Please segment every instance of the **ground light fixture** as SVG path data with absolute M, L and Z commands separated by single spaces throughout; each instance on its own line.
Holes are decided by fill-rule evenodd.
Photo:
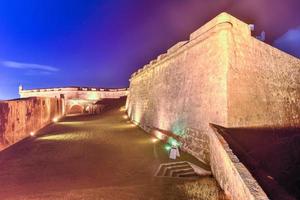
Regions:
M 179 147 L 180 145 L 180 144 L 177 140 L 172 137 L 168 138 L 168 139 L 167 143 L 172 146 L 175 147 Z
M 157 138 L 153 138 L 150 140 L 154 143 L 158 142 L 158 139 Z
M 54 117 L 52 121 L 54 122 L 58 122 L 59 118 L 58 120 L 58 117 L 55 117 L 55 119 Z
M 171 149 L 171 146 L 169 145 L 165 145 L 165 149 L 168 151 L 172 150 Z
M 172 146 L 178 146 L 178 142 L 175 140 L 174 139 L 171 143 Z
M 33 132 L 30 132 L 30 136 L 33 137 L 35 136 L 35 132 L 31 131 Z

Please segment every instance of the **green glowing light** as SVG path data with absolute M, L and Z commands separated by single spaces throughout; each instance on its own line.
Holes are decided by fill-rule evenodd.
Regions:
M 171 146 L 167 145 L 165 145 L 165 149 L 168 151 L 171 150 Z
M 171 145 L 173 146 L 177 146 L 177 142 L 176 141 L 172 141 Z
M 175 139 L 171 137 L 167 139 L 169 140 L 166 142 L 172 146 L 175 146 L 176 147 L 180 146 L 180 143 Z

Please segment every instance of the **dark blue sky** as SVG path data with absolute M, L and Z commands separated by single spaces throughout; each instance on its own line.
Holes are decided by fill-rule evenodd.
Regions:
M 18 97 L 18 83 L 23 84 L 27 88 L 65 86 L 75 85 L 107 87 L 128 87 L 128 80 L 131 73 L 148 62 L 159 54 L 164 52 L 171 46 L 181 40 L 187 39 L 190 33 L 221 12 L 226 11 L 249 23 L 255 23 L 257 31 L 265 30 L 267 34 L 267 42 L 296 56 L 300 57 L 300 1 L 296 0 L 144 0 L 34 0 L 2 0 L 0 6 L 0 99 L 6 99 Z

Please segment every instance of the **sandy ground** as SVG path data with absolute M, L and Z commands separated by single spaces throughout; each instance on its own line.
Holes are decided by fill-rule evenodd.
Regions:
M 169 162 L 168 156 L 166 151 L 161 143 L 153 143 L 150 136 L 142 130 L 129 122 L 124 113 L 118 107 L 100 115 L 78 116 L 67 117 L 59 122 L 46 127 L 39 132 L 37 136 L 28 138 L 0 152 L 0 199 L 101 199 L 118 199 L 122 200 L 147 199 L 220 199 L 221 193 L 214 178 L 210 177 L 205 177 L 192 181 L 180 179 L 157 178 L 153 176 L 160 163 Z M 205 166 L 194 158 L 187 154 L 182 154 L 180 160 L 187 160 L 198 165 Z

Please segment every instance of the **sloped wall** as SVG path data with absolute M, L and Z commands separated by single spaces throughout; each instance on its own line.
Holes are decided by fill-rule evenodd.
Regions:
M 33 97 L 31 98 L 19 99 L 8 101 L 4 101 L 0 102 L 0 148 L 4 148 L 11 145 L 28 136 L 32 132 L 38 131 L 41 128 L 52 122 L 53 118 L 60 117 L 64 115 L 64 104 L 63 99 L 51 98 Z
M 169 130 L 177 134 L 182 134 L 186 128 L 194 128 L 202 132 L 207 132 L 209 128 L 208 124 L 211 122 L 218 124 L 226 125 L 227 121 L 227 84 L 226 79 L 228 64 L 228 46 L 226 41 L 233 24 L 221 15 L 206 26 L 193 33 L 189 41 L 179 43 L 169 49 L 167 53 L 160 56 L 133 75 L 131 79 L 127 104 L 128 113 L 131 119 L 142 126 L 150 126 L 159 128 L 165 130 Z
M 242 166 L 232 152 L 208 125 L 212 123 L 224 126 L 239 124 L 239 116 L 247 121 L 247 125 L 256 124 L 255 118 L 251 119 L 247 115 L 257 111 L 256 103 L 250 103 L 250 108 L 246 102 L 250 101 L 248 91 L 250 84 L 243 87 L 244 76 L 251 80 L 251 75 L 260 75 L 251 73 L 249 71 L 237 72 L 240 67 L 244 67 L 240 56 L 243 52 L 234 45 L 251 40 L 257 42 L 251 35 L 248 25 L 225 13 L 222 13 L 195 32 L 191 34 L 189 41 L 180 42 L 168 50 L 166 54 L 161 55 L 157 58 L 132 75 L 126 106 L 128 114 L 131 120 L 147 131 L 157 128 L 162 130 L 166 130 L 181 136 L 182 148 L 206 163 L 210 164 L 214 175 L 223 189 L 227 192 L 232 199 L 268 199 L 263 191 L 246 168 Z M 262 98 L 262 102 L 269 95 L 268 90 L 261 94 L 257 92 L 255 98 Z M 251 72 L 251 59 L 247 66 Z M 244 102 L 237 101 L 233 98 L 244 99 Z M 265 117 L 260 120 L 266 122 L 269 118 Z M 275 55 L 266 53 L 263 57 Z M 264 58 L 265 65 L 269 58 Z M 275 116 L 276 112 L 270 114 Z M 243 48 L 247 48 L 246 44 Z
M 228 79 L 228 126 L 233 127 L 295 127 L 300 126 L 300 60 L 258 40 L 252 37 L 241 37 L 238 35 L 232 35 L 229 41 L 230 47 L 229 55 L 230 59 Z

